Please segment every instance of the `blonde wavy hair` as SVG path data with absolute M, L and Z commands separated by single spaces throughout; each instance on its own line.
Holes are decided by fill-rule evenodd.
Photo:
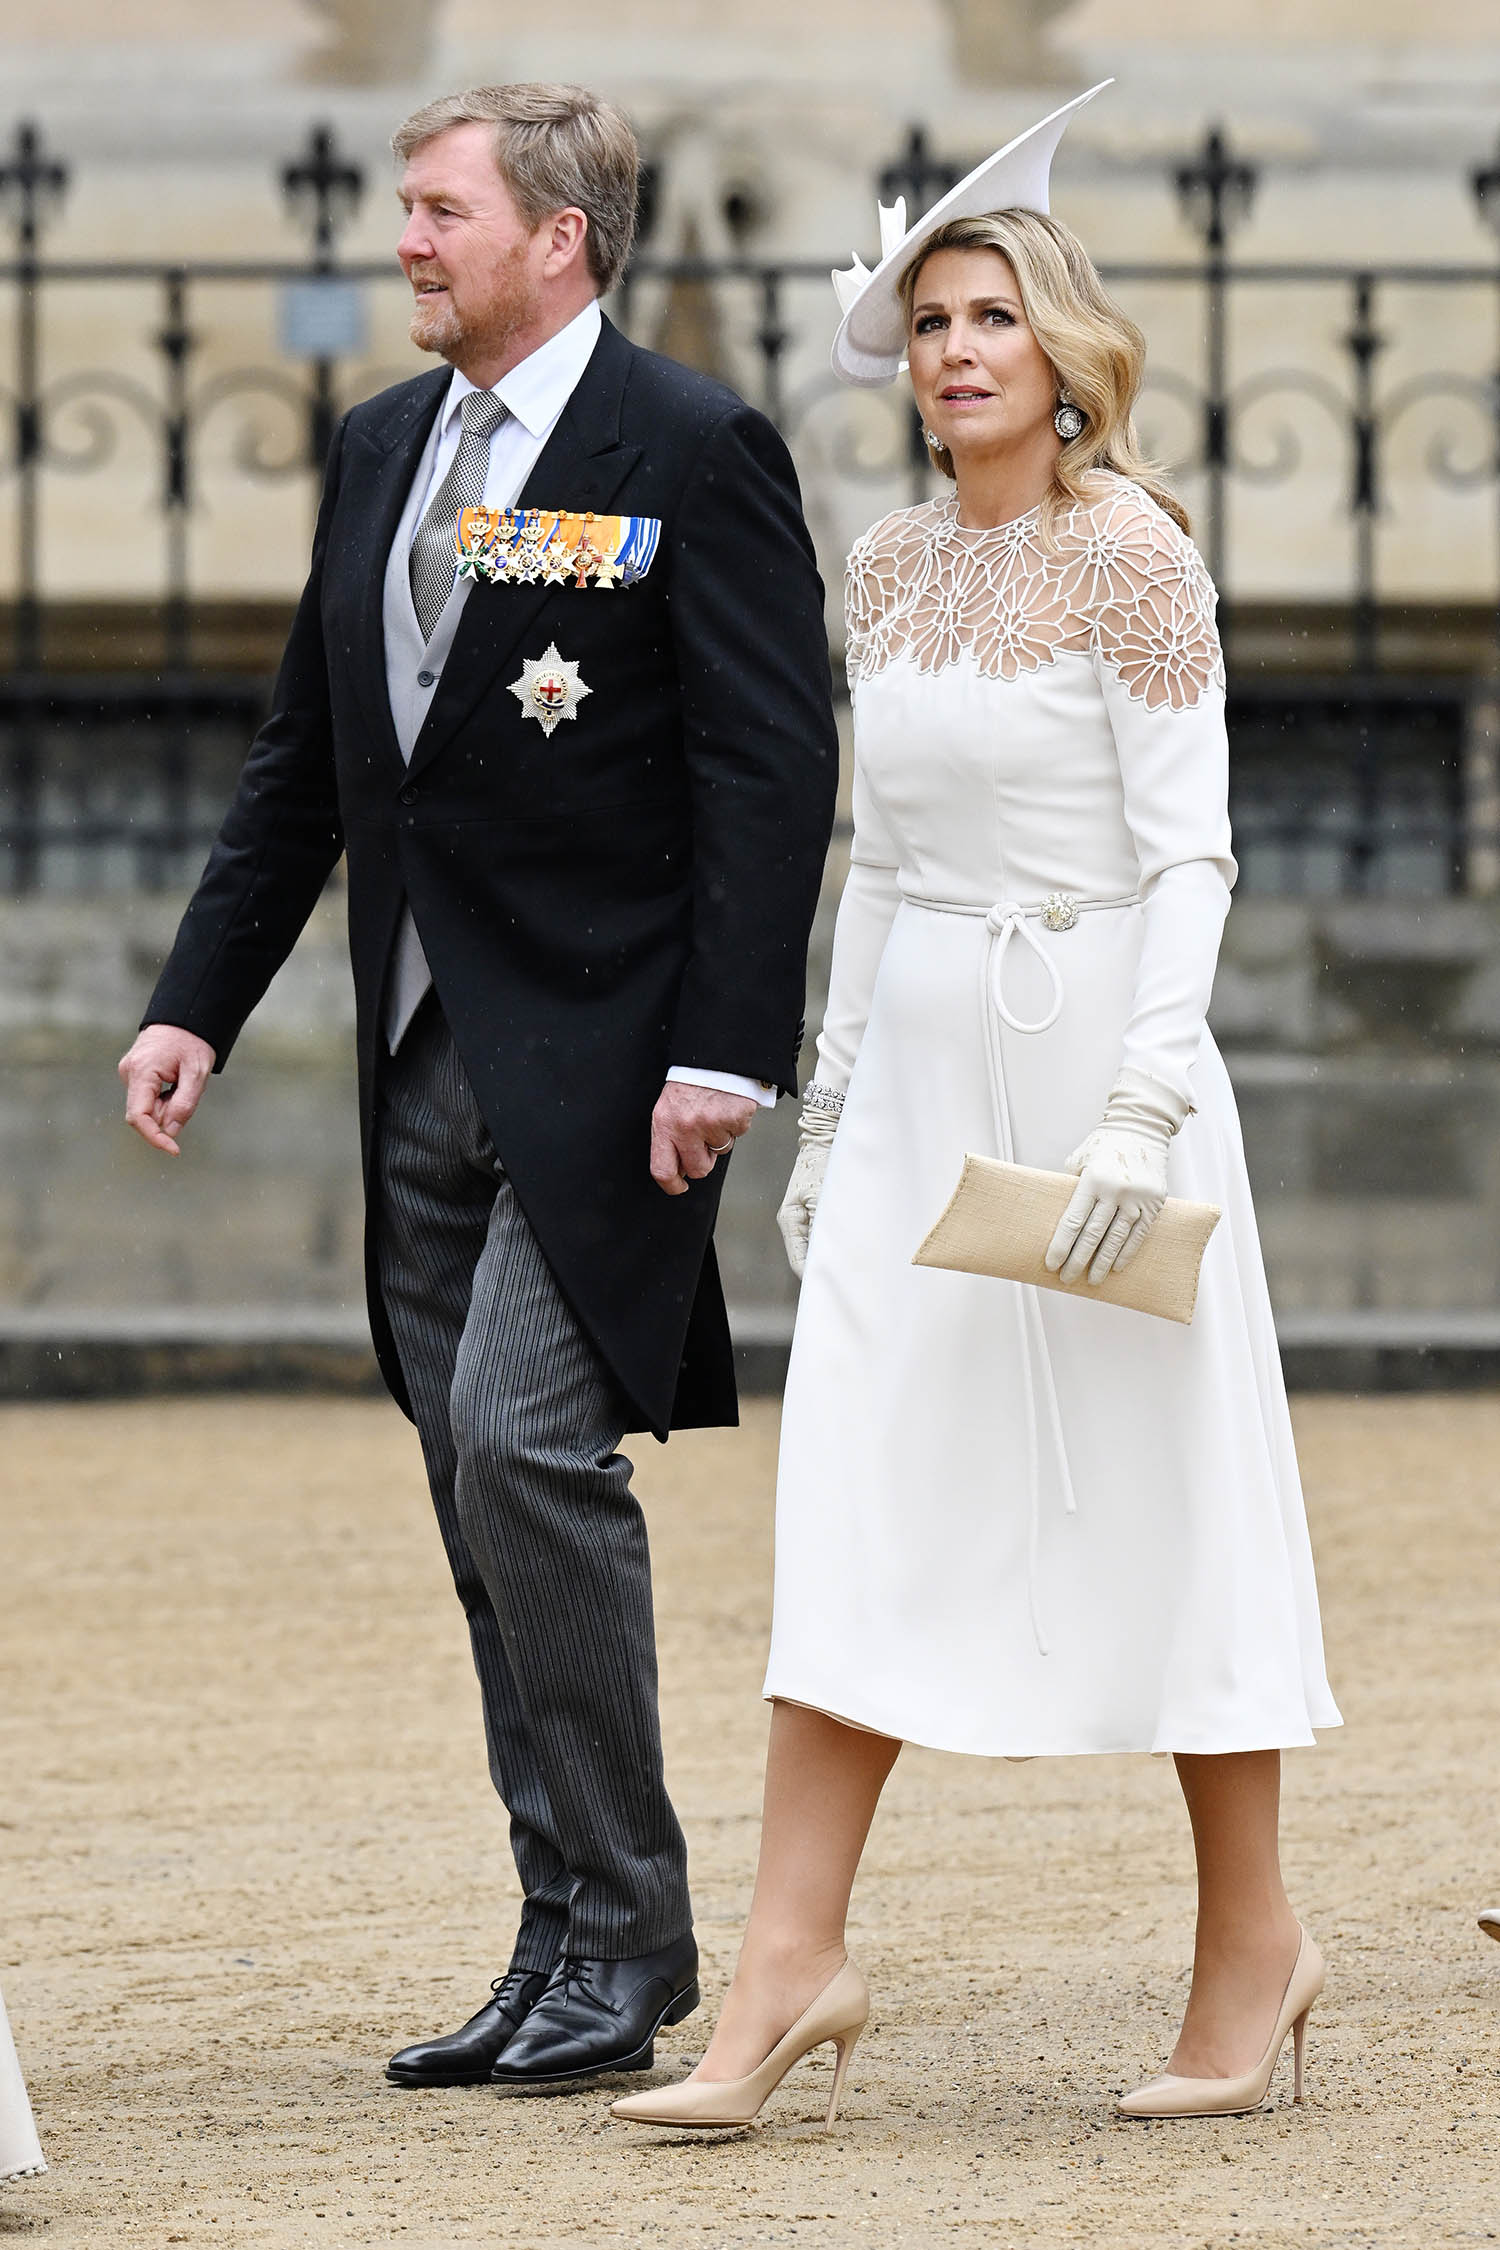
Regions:
M 909 332 L 920 274 L 931 256 L 943 250 L 995 250 L 1009 261 L 1028 323 L 1052 365 L 1060 387 L 1081 409 L 1086 419 L 1079 437 L 1061 445 L 1052 489 L 1043 504 L 1042 527 L 1045 534 L 1063 509 L 1083 500 L 1090 471 L 1105 469 L 1136 482 L 1185 532 L 1191 530 L 1187 513 L 1160 470 L 1139 448 L 1132 417 L 1144 374 L 1145 342 L 1142 332 L 1110 298 L 1090 257 L 1073 231 L 1052 216 L 1030 209 L 1016 208 L 947 222 L 926 238 L 899 276 L 898 291 Z M 945 476 L 956 476 L 951 453 L 940 447 L 932 456 Z

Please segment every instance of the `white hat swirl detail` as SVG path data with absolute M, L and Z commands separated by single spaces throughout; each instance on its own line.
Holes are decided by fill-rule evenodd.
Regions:
M 843 317 L 832 347 L 833 372 L 850 385 L 873 387 L 893 381 L 904 358 L 908 336 L 896 285 L 908 259 L 926 237 L 948 221 L 1014 208 L 1049 210 L 1050 168 L 1055 151 L 1072 116 L 1114 80 L 1107 79 L 1045 117 L 979 165 L 908 229 L 904 197 L 889 207 L 879 206 L 881 260 L 872 271 L 856 255 L 849 270 L 834 270 L 831 276 Z

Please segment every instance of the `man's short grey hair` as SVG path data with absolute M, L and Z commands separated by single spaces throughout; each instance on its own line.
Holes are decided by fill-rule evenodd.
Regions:
M 391 145 L 398 161 L 405 164 L 422 145 L 455 126 L 474 122 L 493 126 L 496 165 L 525 221 L 534 229 L 556 211 L 580 208 L 588 219 L 585 254 L 601 295 L 614 286 L 626 266 L 634 237 L 640 161 L 636 135 L 622 110 L 585 88 L 568 84 L 520 83 L 476 88 L 440 97 L 418 108 L 394 133 Z

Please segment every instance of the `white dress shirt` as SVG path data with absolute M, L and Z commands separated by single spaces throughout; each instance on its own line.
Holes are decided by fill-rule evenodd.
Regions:
M 597 301 L 592 300 L 574 319 L 492 386 L 508 410 L 508 416 L 491 437 L 483 505 L 495 511 L 513 507 L 597 346 L 603 320 Z M 456 456 L 461 431 L 460 410 L 463 398 L 478 387 L 455 368 L 441 414 L 436 452 L 431 455 L 429 478 L 418 520 Z M 565 505 L 565 496 L 559 496 L 555 504 Z
M 491 436 L 483 504 L 493 511 L 513 508 L 596 348 L 603 323 L 598 301 L 592 300 L 577 316 L 491 387 L 508 409 L 507 417 Z M 415 512 L 414 529 L 456 456 L 461 430 L 460 408 L 463 398 L 478 387 L 455 368 L 440 417 L 435 450 L 429 450 L 427 481 L 421 505 Z M 775 1105 L 776 1088 L 734 1074 L 673 1066 L 667 1079 L 735 1094 L 767 1107 Z M 566 506 L 565 493 L 549 497 L 548 505 Z

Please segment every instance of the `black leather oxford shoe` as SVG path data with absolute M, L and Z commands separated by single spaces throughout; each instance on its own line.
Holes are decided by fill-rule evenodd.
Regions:
M 406 2086 L 442 2087 L 487 2083 L 495 2062 L 549 1985 L 549 1974 L 511 1971 L 493 1982 L 491 1999 L 455 2033 L 409 2046 L 397 2053 L 387 2065 L 386 2075 L 392 2082 Z
M 501 2052 L 490 2074 L 493 2083 L 520 2091 L 562 2086 L 614 2072 L 650 2069 L 654 2058 L 653 2039 L 663 2024 L 677 2024 L 699 2005 L 697 1946 L 690 1935 L 653 1954 L 620 1961 L 565 1957 L 514 2037 Z

